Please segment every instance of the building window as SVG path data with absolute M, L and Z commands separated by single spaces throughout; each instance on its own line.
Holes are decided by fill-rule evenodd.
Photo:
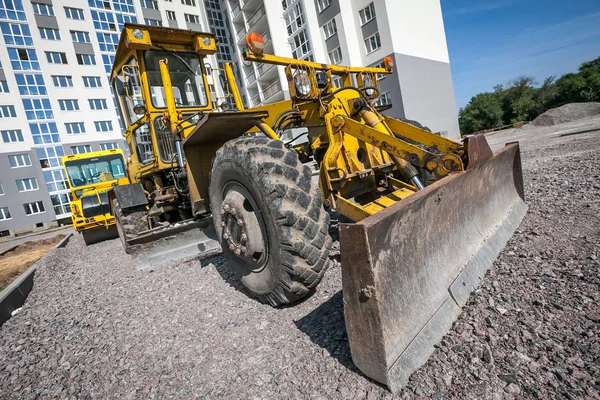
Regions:
M 108 109 L 107 103 L 105 99 L 88 99 L 91 111 L 92 110 L 104 110 Z
M 102 86 L 101 83 L 101 79 L 100 77 L 92 76 L 83 76 L 83 80 L 85 88 L 98 88 Z
M 368 6 L 359 11 L 359 15 L 361 23 L 361 25 L 364 25 L 375 18 L 375 10 L 374 3 L 370 3 Z
M 157 0 L 141 0 L 141 4 L 143 8 L 149 9 L 158 10 Z
M 9 155 L 8 157 L 11 168 L 15 168 L 26 167 L 31 166 L 31 162 L 30 158 L 28 154 L 19 154 L 15 155 Z
M 4 195 L 5 193 L 1 182 L 0 184 L 0 196 Z
M 48 52 L 45 52 L 47 59 L 48 63 L 53 64 L 67 64 L 67 60 L 66 53 L 62 52 L 52 52 L 46 51 Z
M 79 105 L 78 100 L 74 99 L 60 99 L 62 100 L 58 100 L 60 108 L 63 111 L 79 111 L 80 109 Z
M 110 121 L 95 121 L 94 123 L 96 131 L 97 132 L 107 132 L 112 131 L 112 122 Z
M 330 61 L 330 63 L 336 65 L 341 63 L 342 59 L 342 54 L 341 49 L 342 48 L 338 47 L 332 51 L 328 53 Z
M 391 104 L 390 91 L 387 91 L 380 94 L 379 98 L 375 104 L 377 106 L 382 106 L 389 105 Z
M 200 23 L 198 15 L 188 14 L 184 14 L 184 18 L 186 22 L 191 23 L 198 24 Z
M 8 220 L 12 218 L 8 207 L 1 207 L 0 210 L 0 220 Z
M 77 61 L 79 65 L 96 65 L 95 55 L 81 54 L 76 54 Z
M 53 7 L 54 6 L 45 4 L 37 3 L 31 3 L 31 4 L 33 8 L 34 14 L 41 15 L 52 16 L 56 15 L 54 13 Z
M 65 172 L 61 169 L 62 170 L 44 171 L 44 177 L 48 191 L 51 192 L 55 192 L 60 190 L 64 190 L 68 189 L 68 187 L 64 173 Z
M 16 180 L 17 187 L 19 192 L 22 192 L 38 190 L 38 184 L 36 178 L 27 178 L 25 179 L 20 179 Z
M 36 148 L 36 152 L 40 162 L 41 167 L 44 169 L 48 168 L 61 167 L 61 159 L 64 155 L 64 151 L 62 146 L 55 146 L 53 147 L 40 147 Z M 48 178 L 46 178 L 46 183 L 48 182 Z M 52 173 L 56 174 L 57 170 Z M 45 178 L 46 176 L 46 172 L 44 172 Z M 63 189 L 67 189 L 66 185 Z M 62 173 L 62 170 L 58 171 Z
M 3 142 L 6 143 L 10 143 L 23 142 L 24 140 L 23 135 L 21 130 L 2 130 L 0 133 L 2 137 Z
M 70 7 L 64 7 L 65 12 L 66 16 L 68 19 L 79 20 L 84 20 L 84 14 L 83 9 L 74 8 Z
M 364 40 L 365 44 L 367 54 L 368 54 L 380 48 L 381 46 L 380 36 L 378 32 Z
M 332 19 L 323 26 L 323 30 L 325 35 L 325 39 L 328 39 L 337 33 L 337 28 L 335 19 Z
M 95 29 L 100 30 L 104 30 L 117 31 L 114 15 L 112 12 L 108 12 L 102 11 L 91 10 L 91 13 Z M 123 22 L 128 22 L 127 20 Z
M 67 214 L 71 212 L 70 206 L 70 202 L 72 199 L 71 193 L 63 193 L 61 194 L 53 194 L 50 196 L 54 211 L 57 216 Z
M 16 113 L 15 109 L 13 105 L 4 105 L 0 106 L 0 118 L 14 118 L 16 117 Z
M 176 15 L 174 11 L 166 10 L 166 15 L 168 20 L 175 21 L 176 19 Z
M 378 82 L 386 78 L 387 74 L 376 74 L 376 77 Z M 385 68 L 384 62 L 382 60 L 381 62 L 376 64 L 371 67 L 373 68 Z
M 302 7 L 302 3 L 296 3 L 284 17 L 286 24 L 287 31 L 290 36 L 295 32 L 302 28 L 305 23 L 305 20 Z
M 44 82 L 42 74 L 15 74 L 15 77 L 20 94 L 25 96 L 34 95 L 46 95 L 47 91 Z
M 34 49 L 24 49 L 8 48 L 9 57 L 11 61 L 11 64 L 14 70 L 38 70 L 40 69 L 38 60 L 36 52 Z
M 195 0 L 181 0 L 181 4 L 190 6 L 194 6 L 195 8 L 196 4 Z
M 83 122 L 75 122 L 71 123 L 65 123 L 65 126 L 68 134 L 80 134 L 85 133 L 85 126 Z
M 118 143 L 114 142 L 111 142 L 107 143 L 101 143 L 100 145 L 100 149 L 103 150 L 108 150 L 117 149 L 118 147 Z
M 53 76 L 52 77 L 53 83 L 55 87 L 73 87 L 73 83 L 72 78 L 71 76 L 59 76 L 55 75 Z
M 72 39 L 73 42 L 78 43 L 91 43 L 90 37 L 88 32 L 82 31 L 70 31 Z
M 29 125 L 32 135 L 35 144 L 45 144 L 60 143 L 60 138 L 56 123 L 52 122 L 44 122 L 40 123 L 29 123 Z
M 33 40 L 28 25 L 21 24 L 1 23 L 1 29 L 6 45 L 29 46 L 33 46 Z
M 23 204 L 24 209 L 27 216 L 32 215 L 43 213 L 45 212 L 45 209 L 42 201 L 36 201 L 38 202 L 27 203 Z
M 306 29 L 304 29 L 292 38 L 292 54 L 293 58 L 299 59 L 307 55 L 310 51 L 310 45 Z
M 72 155 L 73 154 L 79 154 L 88 153 L 92 151 L 91 149 L 91 145 L 80 145 L 76 146 L 72 146 L 70 147 Z
M 162 27 L 162 21 L 153 19 L 146 19 L 144 20 L 146 25 L 151 26 Z
M 101 52 L 108 52 L 115 53 L 119 40 L 119 35 L 115 34 L 108 33 L 96 32 Z
M 60 32 L 58 29 L 44 28 L 39 28 L 40 35 L 42 39 L 58 41 L 59 40 L 61 40 Z
M 31 99 L 23 98 L 22 101 L 25 109 L 27 120 L 36 120 L 53 119 L 53 114 L 51 104 L 49 98 L 37 98 Z
M 323 11 L 325 9 L 331 4 L 331 0 L 317 0 L 317 8 L 319 13 Z
M 27 21 L 23 6 L 22 1 L 18 1 L 0 0 L 0 19 L 6 19 L 16 21 Z
M 0 80 L 0 93 L 9 93 L 9 89 L 8 86 L 7 81 L 3 80 Z

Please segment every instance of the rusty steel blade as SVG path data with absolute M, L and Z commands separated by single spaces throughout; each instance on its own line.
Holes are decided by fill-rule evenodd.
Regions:
M 345 224 L 340 226 L 340 240 L 345 317 L 352 356 L 355 365 L 367 376 L 386 385 L 394 392 L 406 384 L 411 374 L 424 363 L 433 351 L 433 347 L 449 329 L 465 304 L 471 291 L 478 285 L 525 215 L 527 208 L 524 198 L 519 148 L 518 144 L 510 144 L 486 161 L 465 172 L 453 174 L 383 211 L 354 224 Z

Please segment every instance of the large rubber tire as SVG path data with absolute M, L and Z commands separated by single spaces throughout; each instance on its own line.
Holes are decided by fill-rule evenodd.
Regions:
M 213 161 L 209 193 L 215 227 L 225 255 L 240 281 L 252 295 L 262 302 L 277 306 L 294 302 L 308 295 L 319 283 L 329 265 L 329 253 L 333 242 L 328 233 L 329 215 L 323 208 L 321 190 L 312 182 L 310 169 L 300 163 L 296 152 L 286 148 L 282 142 L 263 137 L 244 137 L 229 141 L 218 150 Z M 229 199 L 230 193 L 229 187 L 235 187 L 237 191 L 245 192 L 258 209 L 251 208 L 253 214 L 259 220 L 266 250 L 266 257 L 260 269 L 249 269 L 248 264 L 231 250 L 223 235 L 224 199 Z
M 115 216 L 115 222 L 118 234 L 120 238 L 124 248 L 127 252 L 129 248 L 127 241 L 134 236 L 149 229 L 146 210 L 138 209 L 123 211 L 118 201 L 115 197 L 111 203 L 113 215 Z

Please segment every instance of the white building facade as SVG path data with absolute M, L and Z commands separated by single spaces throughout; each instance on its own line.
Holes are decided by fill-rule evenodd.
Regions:
M 265 51 L 278 55 L 327 63 L 356 66 L 380 66 L 386 56 L 391 56 L 395 62 L 394 74 L 382 78 L 380 104 L 393 104 L 393 108 L 385 113 L 392 116 L 414 120 L 447 137 L 456 138 L 460 136 L 440 0 L 226 0 L 226 6 L 235 36 L 235 50 L 239 60 L 243 48 L 245 35 L 249 32 L 261 33 L 265 40 Z M 283 67 L 242 63 L 240 69 L 244 86 L 243 96 L 248 107 L 289 97 Z
M 0 236 L 46 227 L 69 219 L 69 192 L 59 160 L 64 155 L 119 147 L 126 151 L 120 124 L 108 79 L 123 24 L 128 22 L 216 33 L 218 40 L 218 54 L 208 60 L 213 68 L 221 68 L 225 62 L 233 62 L 245 105 L 249 107 L 290 98 L 283 67 L 243 62 L 241 57 L 247 32 L 261 33 L 265 40 L 265 51 L 276 55 L 327 63 L 357 66 L 381 65 L 384 57 L 391 56 L 395 63 L 394 73 L 382 78 L 380 104 L 393 104 L 387 115 L 415 120 L 448 137 L 459 137 L 458 123 L 440 0 L 247 0 L 0 0 L 0 170 L 4 172 L 0 177 Z M 210 77 L 212 99 L 220 105 L 223 101 L 217 72 Z

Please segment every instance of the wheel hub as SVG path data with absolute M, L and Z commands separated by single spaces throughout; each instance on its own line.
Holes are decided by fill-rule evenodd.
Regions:
M 261 227 L 261 222 L 255 210 L 255 204 L 249 193 L 242 193 L 234 188 L 228 191 L 224 199 L 220 210 L 223 241 L 232 253 L 242 260 L 249 269 L 255 272 L 262 270 L 266 264 L 266 245 Z

